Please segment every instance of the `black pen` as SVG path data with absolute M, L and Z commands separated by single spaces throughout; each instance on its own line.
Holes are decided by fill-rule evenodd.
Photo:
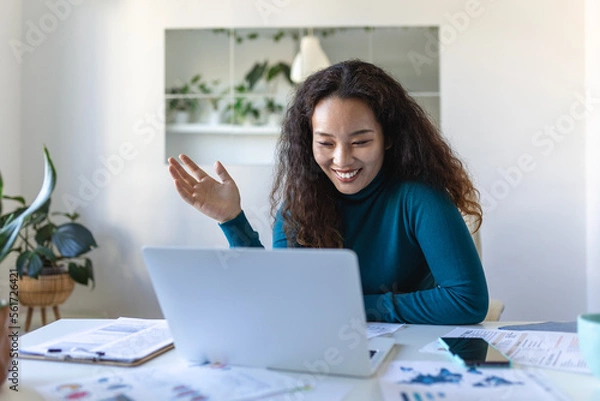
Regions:
M 63 350 L 59 348 L 50 348 L 46 351 L 49 353 L 59 353 L 63 352 Z M 101 351 L 89 352 L 91 351 L 84 351 L 82 352 L 89 353 L 93 353 L 97 355 L 98 356 L 104 356 L 105 354 L 105 352 Z M 81 351 L 83 350 L 79 350 L 75 349 L 71 351 Z

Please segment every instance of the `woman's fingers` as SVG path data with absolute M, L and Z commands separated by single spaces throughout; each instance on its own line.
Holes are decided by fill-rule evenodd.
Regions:
M 195 201 L 194 197 L 193 196 L 193 190 L 191 191 L 190 192 L 189 187 L 182 185 L 181 181 L 175 180 L 175 186 L 177 191 L 182 199 L 187 203 L 193 206 Z
M 220 182 L 210 176 L 193 162 L 190 158 L 185 155 L 179 155 L 179 161 L 173 158 L 168 159 L 169 166 L 168 169 L 175 183 L 176 189 L 183 200 L 206 215 L 215 219 L 221 222 L 231 219 L 238 215 L 241 209 L 239 192 L 234 181 L 222 164 L 216 161 L 214 168 Z
M 205 171 L 200 168 L 195 162 L 186 155 L 184 154 L 183 154 L 179 156 L 180 159 L 191 173 L 196 180 L 200 181 L 208 175 Z
M 188 169 L 184 168 L 178 161 L 173 158 L 169 158 L 169 171 L 173 179 L 178 182 L 190 197 L 193 192 L 194 186 L 203 180 L 210 177 L 201 169 L 188 157 L 184 155 L 180 155 L 180 159 Z M 189 170 L 193 173 L 191 174 L 187 171 Z
M 183 197 L 182 189 L 188 197 L 191 196 L 191 192 L 193 191 L 193 186 L 198 182 L 186 172 L 184 176 L 179 169 L 173 166 L 169 166 L 169 171 L 173 179 L 175 184 L 178 191 Z
M 225 168 L 219 161 L 217 161 L 214 166 L 214 168 L 218 176 L 224 184 L 227 181 L 233 181 L 233 180 L 226 169 Z

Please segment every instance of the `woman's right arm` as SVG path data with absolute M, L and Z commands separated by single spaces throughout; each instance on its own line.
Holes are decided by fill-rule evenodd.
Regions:
M 215 170 L 221 182 L 214 179 L 198 166 L 187 155 L 180 155 L 179 158 L 183 164 L 183 166 L 173 158 L 168 158 L 169 166 L 169 172 L 174 180 L 175 187 L 183 200 L 204 214 L 222 223 L 233 219 L 241 213 L 241 203 L 239 191 L 236 184 L 227 171 L 220 162 L 215 162 Z
M 214 179 L 198 166 L 187 155 L 180 155 L 181 164 L 173 158 L 169 158 L 169 171 L 174 180 L 175 186 L 182 199 L 204 214 L 218 221 L 231 247 L 264 247 L 260 241 L 258 233 L 253 229 L 241 208 L 241 203 L 239 191 L 234 181 L 220 162 L 215 162 L 215 170 L 221 182 Z M 287 241 L 283 228 L 283 218 L 279 212 L 276 217 L 273 233 L 273 248 L 287 247 Z
M 231 247 L 263 247 L 259 239 L 258 233 L 253 230 L 246 217 L 244 212 L 242 211 L 237 217 L 230 221 L 219 224 L 228 240 Z M 289 245 L 284 229 L 284 219 L 279 210 L 276 215 L 272 233 L 272 244 L 273 248 L 287 248 Z
M 221 182 L 212 178 L 186 155 L 179 155 L 181 163 L 173 158 L 169 158 L 169 172 L 174 180 L 175 187 L 183 200 L 207 216 L 217 220 L 232 247 L 262 247 L 257 234 L 251 227 L 242 210 L 239 191 L 234 181 L 220 162 L 215 162 L 215 170 Z

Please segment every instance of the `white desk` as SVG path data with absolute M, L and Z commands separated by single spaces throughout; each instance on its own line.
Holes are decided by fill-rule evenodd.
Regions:
M 44 361 L 23 360 L 19 359 L 19 392 L 9 390 L 9 382 L 5 383 L 0 392 L 0 399 L 4 401 L 26 400 L 28 401 L 41 400 L 40 396 L 34 391 L 34 387 L 45 384 L 64 382 L 76 378 L 110 373 L 114 374 L 121 370 L 129 372 L 132 368 Z M 422 353 L 418 350 L 457 326 L 407 325 L 394 334 L 397 345 L 380 370 L 384 371 L 391 360 L 446 360 L 443 355 Z M 544 369 L 545 373 L 564 394 L 573 400 L 600 401 L 600 380 L 590 375 L 570 373 L 562 371 Z M 21 346 L 32 345 L 74 331 L 89 329 L 107 321 L 99 319 L 62 319 L 25 335 L 21 339 Z M 325 382 L 352 384 L 352 390 L 344 401 L 383 400 L 376 375 L 369 379 L 358 379 L 330 376 L 318 376 Z M 140 367 L 163 365 L 178 358 L 176 351 L 171 351 L 146 363 Z M 504 322 L 495 322 L 472 326 L 482 328 L 496 328 L 510 323 Z

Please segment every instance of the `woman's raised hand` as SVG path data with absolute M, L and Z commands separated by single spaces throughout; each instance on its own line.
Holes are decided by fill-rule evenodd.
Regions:
M 221 223 L 235 218 L 241 211 L 241 203 L 239 189 L 229 174 L 220 162 L 216 162 L 214 166 L 216 172 L 221 182 L 214 179 L 198 166 L 188 157 L 188 156 L 181 154 L 179 158 L 186 169 L 176 160 L 172 157 L 168 159 L 169 166 L 168 169 L 174 180 L 175 186 L 182 199 L 204 214 L 216 220 Z

